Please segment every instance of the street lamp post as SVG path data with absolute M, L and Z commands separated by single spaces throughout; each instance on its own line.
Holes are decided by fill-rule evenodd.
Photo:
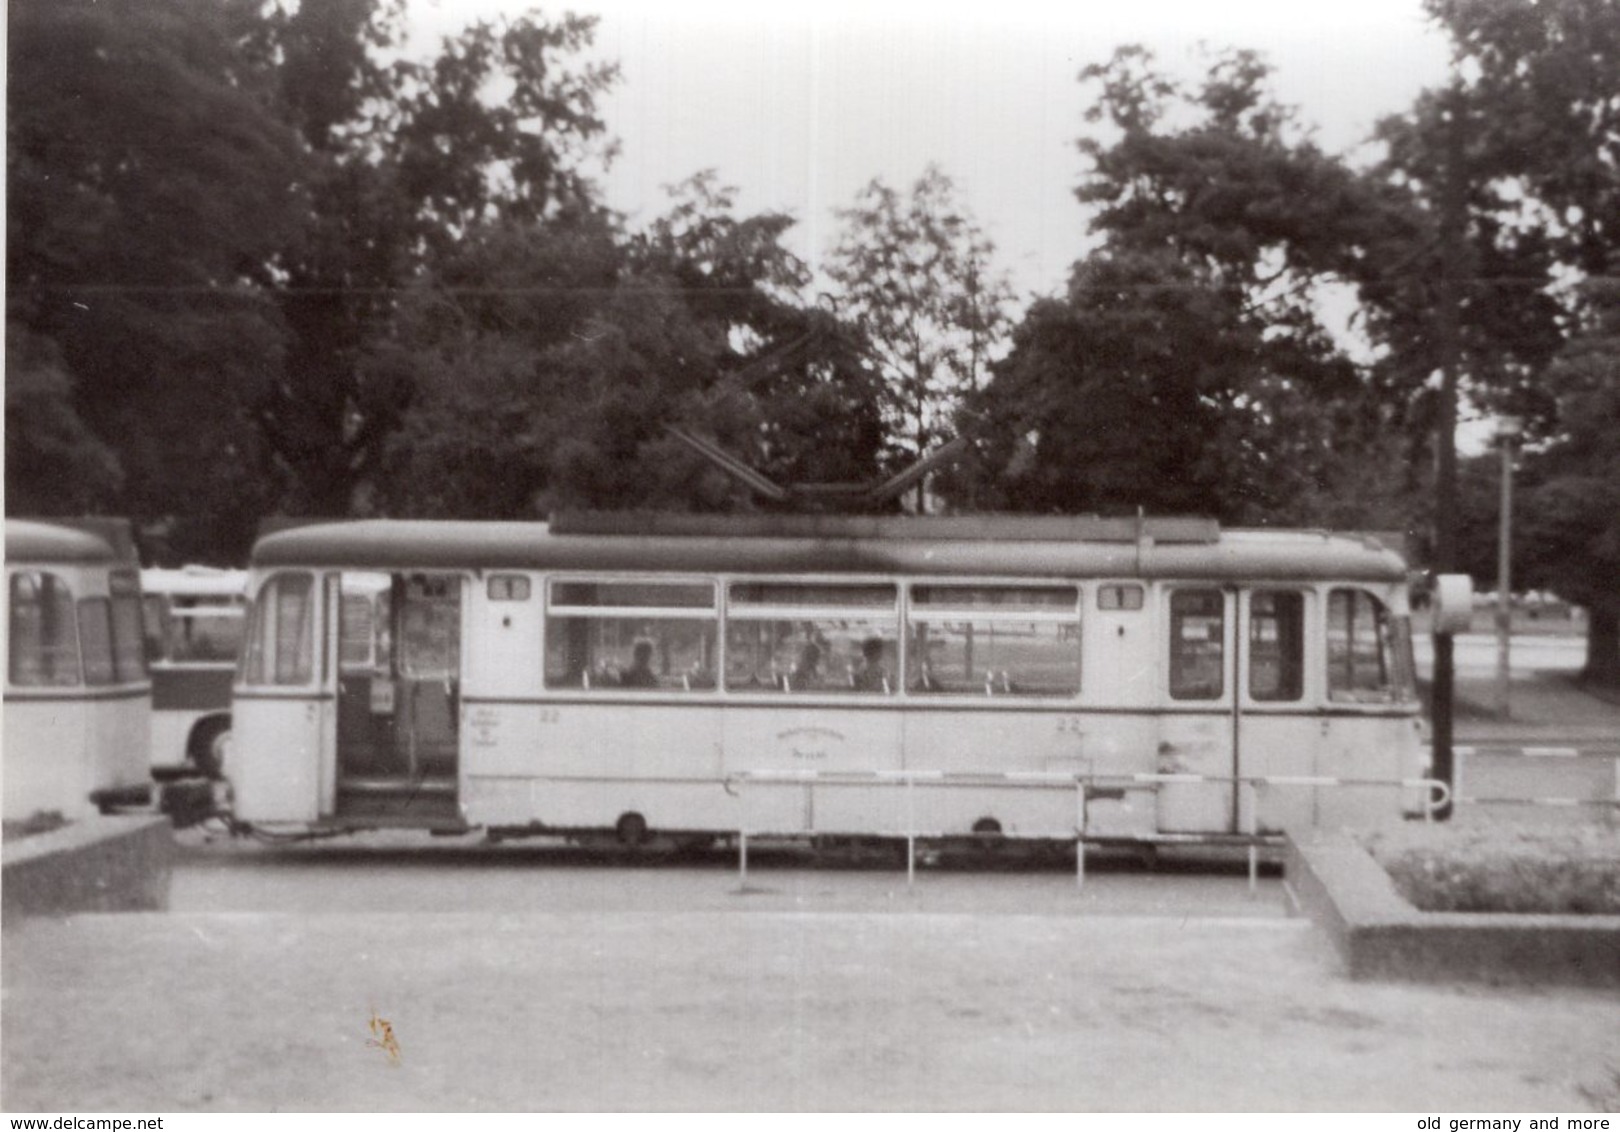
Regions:
M 1516 417 L 1504 417 L 1498 423 L 1497 438 L 1501 452 L 1501 483 L 1498 552 L 1497 604 L 1495 621 L 1497 638 L 1496 701 L 1499 716 L 1504 719 L 1510 718 L 1511 634 L 1512 591 L 1511 586 L 1511 559 L 1512 487 L 1514 444 L 1522 430 L 1522 422 Z

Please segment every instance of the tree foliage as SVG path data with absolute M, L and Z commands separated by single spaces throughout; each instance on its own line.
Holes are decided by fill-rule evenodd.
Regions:
M 9 7 L 9 52 L 7 304 L 8 340 L 8 506 L 13 512 L 56 513 L 94 508 L 152 517 L 184 508 L 206 525 L 258 503 L 242 474 L 242 458 L 255 444 L 247 406 L 273 381 L 280 356 L 280 325 L 274 306 L 262 296 L 269 265 L 296 222 L 299 201 L 295 139 L 270 110 L 265 92 L 236 49 L 253 16 L 250 5 L 209 0 L 24 0 Z
M 1098 248 L 1075 266 L 1066 297 L 1037 303 L 1014 334 L 1012 350 L 981 401 L 1000 487 L 1007 505 L 1041 510 L 1197 512 L 1240 521 L 1311 521 L 1313 507 L 1365 498 L 1349 438 L 1380 446 L 1393 414 L 1322 322 L 1322 303 L 1333 287 L 1347 290 L 1363 280 L 1367 265 L 1412 220 L 1402 196 L 1321 152 L 1265 90 L 1269 69 L 1251 52 L 1217 55 L 1201 83 L 1188 86 L 1161 74 L 1146 50 L 1127 47 L 1081 74 L 1098 98 L 1088 115 L 1098 129 L 1079 143 L 1091 166 L 1076 195 L 1092 208 Z M 1387 485 L 1377 495 L 1384 510 L 1399 493 Z M 1351 494 L 1332 501 L 1324 496 L 1341 485 Z
M 1007 325 L 1011 291 L 1004 275 L 992 265 L 994 246 L 961 203 L 952 180 L 936 166 L 930 166 L 904 193 L 873 179 L 859 194 L 855 205 L 837 212 L 844 225 L 828 271 L 839 287 L 839 312 L 857 327 L 884 382 L 883 409 L 892 437 L 915 456 L 956 431 L 955 410 L 981 388 L 988 364 Z

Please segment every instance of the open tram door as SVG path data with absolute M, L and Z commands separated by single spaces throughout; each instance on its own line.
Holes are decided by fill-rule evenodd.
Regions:
M 341 820 L 374 819 L 384 825 L 451 827 L 461 824 L 457 787 L 462 649 L 462 579 L 459 574 L 407 571 L 384 574 L 346 572 L 328 594 L 337 626 L 337 709 L 335 817 Z

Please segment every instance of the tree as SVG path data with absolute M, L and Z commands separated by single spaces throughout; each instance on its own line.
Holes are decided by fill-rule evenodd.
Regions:
M 1612 447 L 1615 304 L 1612 277 L 1620 223 L 1620 5 L 1613 0 L 1546 0 L 1532 5 L 1496 0 L 1428 0 L 1427 11 L 1452 35 L 1457 77 L 1448 91 L 1427 93 L 1408 115 L 1380 124 L 1390 154 L 1383 171 L 1413 190 L 1433 212 L 1445 169 L 1453 167 L 1466 185 L 1468 271 L 1462 290 L 1462 371 L 1471 397 L 1487 409 L 1526 417 L 1530 438 L 1524 460 L 1525 505 L 1515 523 L 1516 539 L 1529 556 L 1515 578 L 1590 606 L 1587 676 L 1620 683 L 1614 556 L 1617 468 Z M 1380 324 L 1395 356 L 1421 372 L 1435 363 L 1427 332 L 1430 322 L 1419 286 L 1394 282 L 1380 298 Z
M 265 473 L 281 483 L 281 507 L 294 511 L 341 515 L 375 494 L 375 480 L 416 393 L 417 374 L 396 323 L 403 295 L 430 277 L 453 275 L 471 261 L 458 248 L 489 226 L 528 227 L 597 223 L 602 211 L 587 171 L 593 161 L 607 162 L 613 151 L 594 101 L 615 80 L 615 68 L 578 62 L 594 32 L 594 19 L 566 16 L 551 23 L 527 16 L 499 26 L 481 21 L 445 41 L 433 59 L 380 61 L 401 35 L 402 8 L 367 0 L 327 4 L 275 5 L 258 52 L 274 69 L 282 112 L 296 124 L 310 164 L 310 212 L 303 236 L 278 257 L 280 306 L 290 336 L 281 378 L 257 409 L 270 457 Z
M 1521 539 L 1534 549 L 1532 564 L 1524 579 L 1528 586 L 1550 589 L 1587 608 L 1590 617 L 1585 677 L 1593 682 L 1620 688 L 1620 279 L 1590 280 L 1585 288 L 1591 313 L 1583 330 L 1572 338 L 1546 373 L 1546 385 L 1556 399 L 1558 431 L 1551 443 L 1527 457 L 1529 485 L 1522 517 L 1517 523 Z
M 253 70 L 242 65 L 236 46 L 255 17 L 248 3 L 174 0 L 106 2 L 22 0 L 9 11 L 7 338 L 14 351 L 8 365 L 8 508 L 39 513 L 105 509 L 147 520 L 180 513 L 195 516 L 194 535 L 176 534 L 182 549 L 206 549 L 209 522 L 257 508 L 248 466 L 255 438 L 244 408 L 273 378 L 280 355 L 280 322 L 263 293 L 269 263 L 297 217 L 297 155 L 291 134 L 276 120 Z
M 955 185 L 938 167 L 930 165 L 905 196 L 875 179 L 858 195 L 856 204 L 837 213 L 845 225 L 828 272 L 840 286 L 839 311 L 863 333 L 875 364 L 886 382 L 885 417 L 899 444 L 917 456 L 955 429 L 955 409 L 980 388 L 994 347 L 1005 326 L 1011 293 L 1004 276 L 992 266 L 993 245 L 956 199 Z M 918 485 L 919 510 L 925 493 Z
M 384 506 L 397 512 L 511 518 L 568 506 L 727 510 L 751 505 L 741 488 L 666 433 L 677 423 L 718 440 L 761 471 L 785 481 L 870 476 L 877 436 L 875 399 L 850 339 L 825 312 L 800 305 L 795 295 L 808 273 L 780 242 L 791 221 L 779 215 L 737 216 L 732 192 L 704 173 L 673 189 L 670 210 L 627 241 L 599 217 L 538 226 L 512 222 L 480 226 L 413 291 L 401 314 L 403 353 L 421 366 L 416 395 L 391 446 Z
M 1326 330 L 1319 313 L 1327 289 L 1357 284 L 1375 250 L 1410 220 L 1401 196 L 1322 153 L 1266 93 L 1267 67 L 1249 51 L 1219 55 L 1196 88 L 1176 83 L 1156 70 L 1149 52 L 1126 47 L 1081 75 L 1099 94 L 1088 116 L 1103 131 L 1080 141 L 1092 168 L 1076 194 L 1091 207 L 1100 247 L 1075 266 L 1066 297 L 1035 303 L 1014 335 L 1013 347 L 979 404 L 1003 475 L 1005 505 L 1039 510 L 1190 511 L 1237 521 L 1312 521 L 1308 502 L 1347 518 L 1339 488 L 1359 494 L 1356 459 L 1383 445 L 1390 419 L 1371 382 Z M 1354 452 L 1346 437 L 1370 446 Z

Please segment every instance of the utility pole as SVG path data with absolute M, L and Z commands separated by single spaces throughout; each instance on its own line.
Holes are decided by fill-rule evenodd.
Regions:
M 1436 320 L 1436 337 L 1441 363 L 1440 403 L 1437 426 L 1437 469 L 1434 573 L 1438 576 L 1456 572 L 1456 521 L 1457 497 L 1455 436 L 1458 398 L 1460 280 L 1464 229 L 1463 104 L 1460 88 L 1454 84 L 1446 98 L 1445 155 L 1439 223 L 1441 270 L 1439 305 Z M 1432 695 L 1433 753 L 1431 774 L 1451 788 L 1455 783 L 1453 740 L 1455 670 L 1453 634 L 1437 627 L 1434 636 L 1434 665 Z M 1452 808 L 1449 802 L 1434 815 L 1443 821 L 1451 816 Z
M 1511 622 L 1512 600 L 1511 573 L 1513 473 L 1515 443 L 1523 426 L 1517 417 L 1504 417 L 1499 421 L 1497 438 L 1501 451 L 1501 472 L 1499 522 L 1496 626 L 1498 647 L 1496 681 L 1497 710 L 1503 720 L 1511 717 L 1510 687 L 1511 675 Z

